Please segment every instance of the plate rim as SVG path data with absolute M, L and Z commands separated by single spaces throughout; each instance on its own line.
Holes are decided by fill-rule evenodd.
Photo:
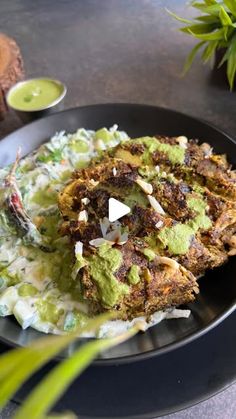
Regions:
M 225 390 L 236 382 L 236 370 L 235 368 L 236 364 L 234 364 L 234 368 L 235 372 L 233 377 L 222 375 L 221 380 L 215 383 L 214 387 L 209 388 L 203 392 L 198 390 L 194 396 L 188 397 L 186 401 L 176 402 L 168 407 L 158 408 L 158 404 L 154 409 L 152 406 L 152 411 L 147 410 L 143 413 L 137 414 L 137 412 L 127 415 L 123 415 L 119 416 L 115 415 L 100 415 L 82 414 L 78 411 L 76 411 L 82 419 L 108 419 L 112 418 L 117 419 L 149 419 L 163 416 L 178 412 L 205 401 L 221 392 Z M 224 324 L 219 325 L 220 330 L 216 328 L 217 337 L 211 334 L 210 335 L 206 335 L 198 341 L 198 346 L 204 346 L 206 343 L 205 339 L 208 340 L 207 348 L 209 344 L 211 349 L 223 333 L 224 337 L 225 329 Z M 184 354 L 189 350 L 187 345 L 180 349 L 181 352 L 177 351 L 177 355 L 175 354 L 180 361 L 184 359 Z M 20 404 L 24 400 L 24 396 L 18 394 L 13 399 Z M 174 353 L 173 352 L 164 357 L 163 362 L 168 365 L 170 358 Z M 92 365 L 87 369 L 92 370 L 90 376 L 96 374 L 96 371 L 100 371 Z M 154 357 L 149 361 L 153 363 L 153 368 L 155 368 L 157 360 L 159 360 L 159 357 Z M 144 367 L 145 369 L 145 364 L 135 363 L 136 372 L 141 364 L 141 372 Z M 234 324 L 235 317 L 236 313 L 232 313 L 232 319 L 226 320 Z M 112 377 L 114 377 L 114 368 L 109 374 Z M 209 377 L 207 370 L 203 369 L 204 373 Z M 185 373 L 181 379 L 186 380 Z M 201 379 L 197 378 L 198 385 L 201 381 Z M 27 389 L 22 392 L 28 395 Z M 229 328 L 227 325 L 227 335 L 229 332 Z M 84 381 L 88 386 L 88 379 Z M 123 401 L 124 395 L 120 395 Z M 68 408 L 68 399 L 66 405 Z M 68 396 L 70 393 L 68 389 Z M 80 387 L 82 384 L 80 381 Z M 28 388 L 32 388 L 29 385 Z M 189 363 L 191 363 L 190 359 Z

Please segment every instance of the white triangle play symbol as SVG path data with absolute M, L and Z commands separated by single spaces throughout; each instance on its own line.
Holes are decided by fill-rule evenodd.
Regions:
M 108 217 L 110 222 L 113 222 L 119 219 L 130 212 L 131 210 L 128 206 L 113 198 L 110 198 L 109 201 L 109 215 Z

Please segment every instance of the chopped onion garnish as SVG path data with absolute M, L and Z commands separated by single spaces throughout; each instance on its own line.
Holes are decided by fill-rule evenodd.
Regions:
M 228 253 L 229 256 L 233 256 L 236 255 L 236 248 L 232 248 Z
M 117 123 L 116 125 L 115 123 L 112 127 L 111 126 L 109 130 L 112 134 L 117 131 L 118 127 Z
M 99 181 L 95 181 L 94 179 L 90 179 L 89 182 L 91 185 L 95 187 L 96 186 L 99 184 Z
M 203 151 L 204 152 L 204 156 L 205 158 L 209 158 L 212 154 L 213 152 L 213 148 L 207 143 L 202 143 L 200 146 L 200 147 Z
M 185 149 L 187 148 L 188 138 L 185 136 L 180 136 L 176 138 L 176 140 L 179 144 L 179 146 Z
M 155 166 L 155 170 L 158 174 L 160 172 L 160 168 L 159 165 L 157 165 Z
M 100 225 L 102 233 L 102 235 L 104 238 L 110 225 L 110 222 L 108 218 L 106 217 L 105 217 L 101 220 L 100 221 Z
M 148 198 L 150 204 L 155 211 L 160 214 L 165 215 L 165 213 L 163 209 L 156 199 L 156 198 L 150 195 L 147 195 L 147 199 Z
M 105 150 L 106 148 L 105 144 L 104 143 L 101 139 L 97 139 L 94 143 L 94 146 L 95 150 L 100 150 L 98 151 L 102 150 Z
M 116 229 L 118 230 L 114 230 L 107 234 L 105 238 L 114 244 L 116 243 L 117 244 L 122 245 L 126 243 L 128 239 L 128 235 L 127 232 L 124 232 L 122 235 L 120 229 Z
M 112 223 L 110 223 L 107 217 L 104 217 L 100 222 L 101 229 L 103 237 L 90 241 L 90 244 L 96 246 L 96 247 L 101 245 L 105 243 L 108 243 L 112 245 L 116 244 L 118 245 L 122 245 L 126 243 L 128 239 L 128 234 L 127 232 L 121 233 L 121 225 L 119 221 L 116 221 Z
M 81 201 L 84 205 L 86 205 L 90 202 L 89 198 L 85 197 L 86 198 L 82 198 Z
M 112 169 L 113 174 L 114 178 L 117 174 L 117 169 L 115 167 Z
M 88 214 L 86 210 L 84 210 L 80 212 L 78 217 L 78 221 L 82 221 L 87 222 L 88 220 Z
M 143 190 L 146 194 L 151 195 L 153 192 L 153 188 L 151 184 L 146 182 L 141 179 L 137 179 L 136 182 Z
M 106 243 L 108 243 L 108 241 L 103 238 L 97 238 L 92 240 L 91 241 L 90 239 L 89 244 L 95 247 L 98 247 Z
M 83 249 L 83 243 L 80 241 L 79 241 L 75 243 L 75 255 L 78 254 L 80 254 L 82 257 Z
M 164 224 L 162 220 L 159 220 L 155 225 L 156 228 L 161 228 L 163 225 Z
M 167 265 L 169 266 L 175 270 L 179 269 L 179 263 L 172 259 L 168 257 L 157 256 L 155 259 L 155 262 L 159 262 L 157 263 Z

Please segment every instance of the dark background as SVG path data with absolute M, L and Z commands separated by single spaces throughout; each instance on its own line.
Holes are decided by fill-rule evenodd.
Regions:
M 221 71 L 213 73 L 209 66 L 204 66 L 197 60 L 188 75 L 182 78 L 181 73 L 184 60 L 196 40 L 177 31 L 180 24 L 172 19 L 165 11 L 165 7 L 187 18 L 193 15 L 193 10 L 182 0 L 39 0 L 0 0 L 0 30 L 16 40 L 21 49 L 24 60 L 26 77 L 47 76 L 62 80 L 68 86 L 68 93 L 64 103 L 65 108 L 97 103 L 118 102 L 147 103 L 175 109 L 206 120 L 218 126 L 236 138 L 236 92 L 230 93 Z M 179 413 L 168 416 L 173 419 L 202 418 L 223 419 L 234 418 L 236 409 L 236 386 L 232 387 L 208 401 Z M 22 124 L 11 111 L 4 121 L 0 123 L 0 139 Z M 0 415 L 1 419 L 11 417 L 14 406 L 13 402 Z

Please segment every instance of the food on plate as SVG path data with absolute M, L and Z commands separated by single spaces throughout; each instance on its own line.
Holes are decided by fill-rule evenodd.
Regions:
M 14 315 L 23 328 L 30 326 L 45 332 L 60 333 L 75 329 L 77 325 L 86 323 L 89 317 L 104 311 L 116 311 L 118 320 L 109 321 L 100 329 L 99 336 L 113 335 L 142 319 L 144 330 L 165 318 L 189 316 L 189 310 L 175 308 L 193 301 L 199 291 L 198 280 L 205 272 L 226 262 L 229 256 L 236 253 L 236 177 L 225 156 L 215 154 L 207 143 L 200 144 L 183 136 L 170 138 L 161 136 L 130 139 L 126 133 L 119 131 L 116 126 L 109 129 L 103 128 L 96 131 L 80 129 L 74 134 L 59 133 L 35 152 L 9 167 L 1 169 L 0 174 L 2 185 L 0 193 L 1 204 L 0 223 L 0 316 Z M 130 207 L 130 212 L 116 221 L 109 222 L 109 201 L 112 197 Z

